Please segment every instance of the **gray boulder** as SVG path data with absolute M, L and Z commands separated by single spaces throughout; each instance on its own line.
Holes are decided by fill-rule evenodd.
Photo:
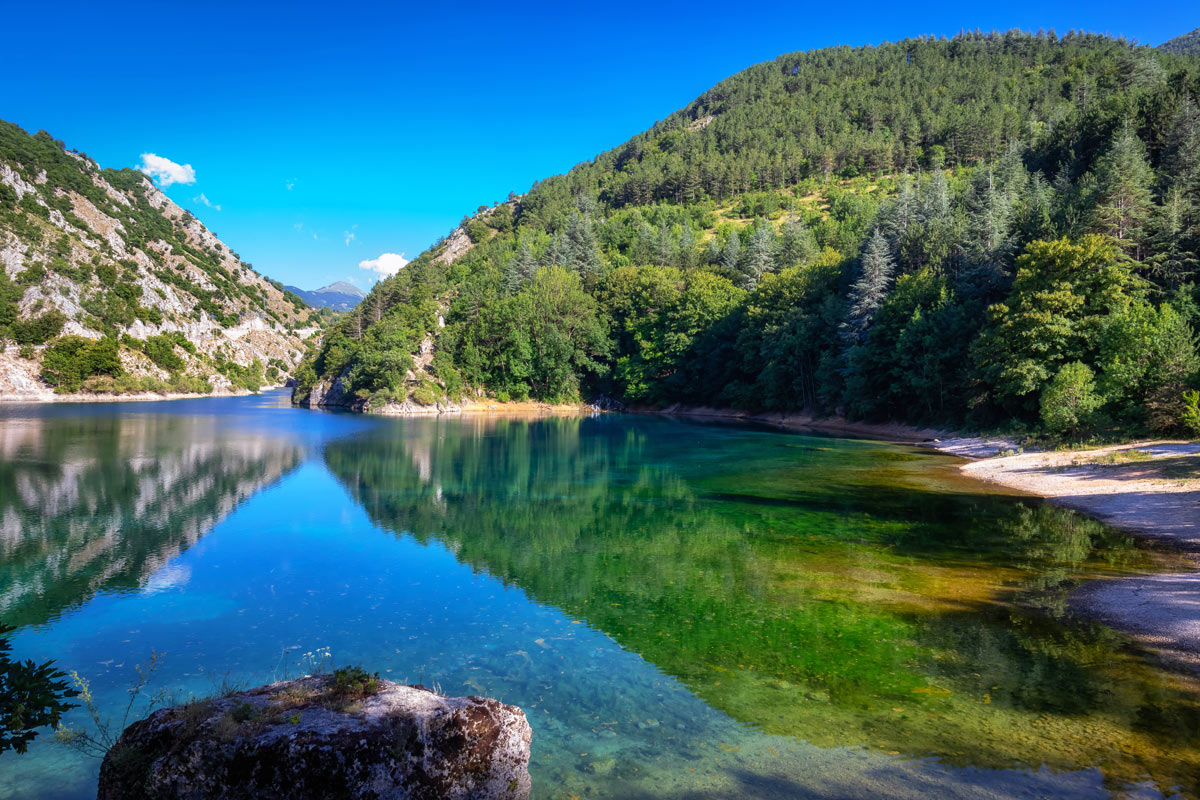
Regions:
M 528 764 L 532 733 L 522 709 L 481 697 L 446 698 L 425 689 L 380 680 L 346 686 L 329 676 L 317 676 L 261 687 L 226 697 L 161 710 L 127 728 L 102 763 L 97 800 L 128 798 L 248 799 L 389 798 L 416 800 L 427 798 L 529 798 Z

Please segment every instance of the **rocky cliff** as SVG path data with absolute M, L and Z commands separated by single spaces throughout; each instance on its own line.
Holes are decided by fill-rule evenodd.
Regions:
M 317 330 L 317 314 L 280 285 L 261 276 L 189 212 L 179 207 L 139 171 L 104 169 L 82 153 L 70 151 L 44 131 L 32 136 L 10 123 L 0 122 L 0 398 L 52 396 L 53 390 L 119 392 L 142 390 L 233 391 L 282 382 L 297 364 Z M 120 363 L 101 376 L 85 375 L 73 386 L 44 370 L 45 349 L 64 337 L 79 337 L 90 342 L 108 340 L 117 347 Z

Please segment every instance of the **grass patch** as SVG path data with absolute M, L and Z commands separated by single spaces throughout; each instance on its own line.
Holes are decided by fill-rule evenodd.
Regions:
M 1118 450 L 1092 457 L 1087 463 L 1099 465 L 1118 465 L 1143 462 L 1153 460 L 1154 456 L 1150 452 L 1136 449 Z

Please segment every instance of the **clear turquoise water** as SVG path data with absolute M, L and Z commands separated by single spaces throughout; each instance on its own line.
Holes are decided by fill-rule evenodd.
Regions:
M 163 658 L 153 687 L 180 699 L 209 692 L 224 680 L 253 685 L 299 670 L 304 653 L 328 647 L 336 664 L 361 663 L 391 679 L 435 685 L 446 694 L 485 694 L 525 708 L 535 732 L 531 769 L 536 797 L 1075 797 L 1194 795 L 1200 768 L 1200 712 L 1193 684 L 1157 668 L 1114 631 L 1071 615 L 1066 597 L 1083 580 L 1162 566 L 1167 558 L 1102 525 L 1036 501 L 992 494 L 955 476 L 950 459 L 908 447 L 763 429 L 626 416 L 530 421 L 471 418 L 391 420 L 290 409 L 282 395 L 162 403 L 0 408 L 0 618 L 20 627 L 13 644 L 18 657 L 51 658 L 89 678 L 103 711 L 119 719 L 134 666 L 157 650 Z M 0 756 L 0 798 L 94 797 L 97 763 L 42 736 L 28 754 Z

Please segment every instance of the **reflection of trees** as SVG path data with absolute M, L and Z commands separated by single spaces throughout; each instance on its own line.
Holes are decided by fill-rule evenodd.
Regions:
M 68 418 L 35 418 L 7 421 L 0 428 L 0 577 L 0 613 L 8 624 L 37 624 L 86 601 L 98 591 L 141 587 L 155 571 L 198 540 L 239 503 L 294 468 L 301 458 L 298 448 L 254 435 L 231 437 L 220 434 L 214 420 L 167 414 Z
M 847 446 L 765 450 L 756 438 L 721 437 L 722 466 L 697 465 L 657 420 L 557 419 L 535 421 L 412 420 L 390 438 L 374 436 L 335 442 L 325 448 L 326 463 L 380 526 L 446 544 L 464 561 L 584 620 L 687 684 L 698 695 L 738 719 L 828 746 L 862 744 L 984 767 L 1103 764 L 1113 780 L 1135 779 L 1147 770 L 1165 782 L 1195 783 L 1197 730 L 1196 698 L 1165 687 L 1162 677 L 1124 652 L 1115 633 L 1062 618 L 1064 593 L 1091 570 L 1139 563 L 1142 557 L 1127 537 L 1071 512 L 1044 505 L 920 488 L 902 458 L 892 472 L 883 449 Z M 705 428 L 687 431 L 704 451 Z

